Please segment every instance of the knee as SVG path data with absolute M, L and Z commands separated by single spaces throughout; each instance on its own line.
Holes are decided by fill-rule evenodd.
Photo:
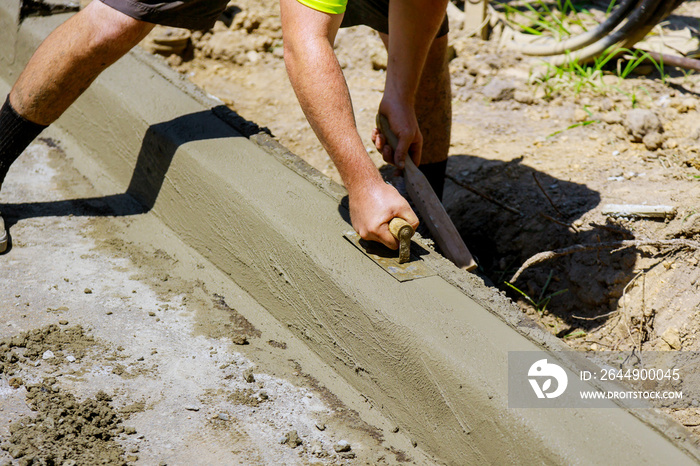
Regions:
M 93 0 L 84 11 L 89 15 L 87 19 L 92 26 L 93 33 L 90 39 L 92 48 L 100 49 L 107 48 L 129 49 L 135 45 L 146 36 L 154 26 L 153 24 L 134 19 L 107 5 L 97 0 Z

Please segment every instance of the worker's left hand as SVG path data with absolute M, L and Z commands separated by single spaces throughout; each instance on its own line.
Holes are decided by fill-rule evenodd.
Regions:
M 405 157 L 409 155 L 417 167 L 420 163 L 423 139 L 417 120 L 414 108 L 412 103 L 389 98 L 386 94 L 380 105 L 379 112 L 387 118 L 391 129 L 398 139 L 396 150 L 392 149 L 384 135 L 376 127 L 372 132 L 371 136 L 377 150 L 382 154 L 384 161 L 403 170 Z

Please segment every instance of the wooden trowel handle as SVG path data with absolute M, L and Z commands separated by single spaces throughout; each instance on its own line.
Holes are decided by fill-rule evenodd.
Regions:
M 396 217 L 389 222 L 389 228 L 391 233 L 399 242 L 399 263 L 404 263 L 410 261 L 410 242 L 415 232 L 412 226 L 402 218 Z
M 404 176 L 406 183 L 406 188 L 414 203 L 419 213 L 422 217 L 444 255 L 457 266 L 468 271 L 475 269 L 477 265 L 453 223 L 425 177 L 412 161 L 409 155 L 405 160 Z M 390 146 L 395 149 L 398 143 L 397 136 L 391 131 L 388 121 L 385 116 L 378 114 L 376 119 L 377 127 L 385 136 Z

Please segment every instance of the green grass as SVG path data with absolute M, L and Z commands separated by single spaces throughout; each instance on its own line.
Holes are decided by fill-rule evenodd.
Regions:
M 655 60 L 646 52 L 639 50 L 631 50 L 624 48 L 612 47 L 589 63 L 583 64 L 570 55 L 564 64 L 557 66 L 545 62 L 545 72 L 533 79 L 533 85 L 542 86 L 545 100 L 550 100 L 566 89 L 576 96 L 587 90 L 596 94 L 607 95 L 614 91 L 618 91 L 629 97 L 634 108 L 638 103 L 637 90 L 643 90 L 643 88 L 634 89 L 631 93 L 624 92 L 620 87 L 608 84 L 603 79 L 603 75 L 615 76 L 621 81 L 627 78 L 644 62 L 651 62 L 661 76 L 661 80 L 665 83 L 667 78 L 663 63 Z M 610 70 L 609 63 L 616 58 L 616 65 L 614 70 Z
M 506 281 L 502 282 L 522 296 L 536 309 L 538 313 L 542 314 L 546 312 L 547 307 L 552 299 L 553 298 L 564 293 L 568 292 L 568 288 L 551 293 L 547 293 L 550 284 L 553 276 L 553 271 L 551 271 L 537 299 L 535 299 L 509 282 Z
M 587 7 L 592 3 L 585 1 L 557 0 L 553 2 L 547 2 L 543 0 L 536 0 L 529 2 L 522 2 L 518 7 L 500 2 L 496 2 L 502 9 L 506 21 L 526 34 L 530 34 L 538 36 L 548 34 L 558 39 L 562 39 L 571 36 L 573 32 L 585 32 L 596 23 L 593 15 Z M 609 8 L 608 14 L 614 7 L 614 1 Z M 548 6 L 553 3 L 553 7 Z
M 604 75 L 613 75 L 624 81 L 643 63 L 650 62 L 660 74 L 662 82 L 666 83 L 667 75 L 664 70 L 663 61 L 656 61 L 646 52 L 613 46 L 588 63 L 580 63 L 573 55 L 569 55 L 563 65 L 557 66 L 545 62 L 546 70 L 533 81 L 543 88 L 545 100 L 550 100 L 564 91 L 571 92 L 576 96 L 585 91 L 606 95 L 617 89 L 602 80 Z M 508 23 L 525 33 L 537 36 L 547 35 L 561 41 L 575 34 L 579 34 L 599 24 L 590 9 L 592 2 L 588 1 L 562 0 L 524 0 L 514 5 L 498 2 Z M 618 2 L 613 0 L 608 6 L 605 12 L 598 12 L 607 16 L 613 11 Z M 629 95 L 634 107 L 639 102 L 635 95 Z

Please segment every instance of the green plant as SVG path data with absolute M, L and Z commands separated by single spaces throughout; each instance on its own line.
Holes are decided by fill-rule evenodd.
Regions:
M 519 2 L 519 7 L 501 2 L 497 2 L 503 11 L 506 21 L 528 34 L 537 35 L 550 34 L 559 39 L 571 36 L 574 29 L 581 31 L 587 31 L 589 27 L 596 24 L 594 16 L 585 6 L 592 2 L 573 2 L 569 0 L 556 0 L 552 8 L 545 0 Z M 614 8 L 614 2 L 609 6 L 607 14 Z
M 505 281 L 503 283 L 521 295 L 536 309 L 538 313 L 543 314 L 552 299 L 553 298 L 564 293 L 568 292 L 568 288 L 547 294 L 547 290 L 551 282 L 553 275 L 553 271 L 550 271 L 549 275 L 537 299 L 535 300 L 526 293 L 515 286 L 512 283 Z
M 546 139 L 549 139 L 558 135 L 565 131 L 594 124 L 596 123 L 600 123 L 600 120 L 587 120 L 585 121 L 573 124 L 562 130 L 556 131 L 555 132 L 548 135 Z
M 587 333 L 583 330 L 578 330 L 563 336 L 563 339 L 567 339 L 583 337 L 587 335 Z

